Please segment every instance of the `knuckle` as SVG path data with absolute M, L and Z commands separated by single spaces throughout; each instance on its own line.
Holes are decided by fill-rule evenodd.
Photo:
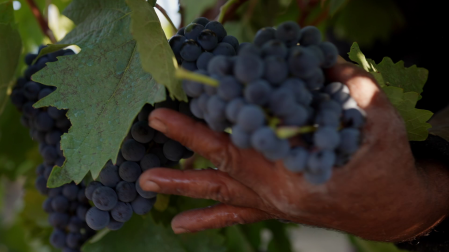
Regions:
M 230 202 L 231 200 L 230 193 L 229 189 L 227 185 L 223 183 L 219 183 L 219 184 L 212 187 L 209 193 L 210 198 L 215 200 L 226 204 Z

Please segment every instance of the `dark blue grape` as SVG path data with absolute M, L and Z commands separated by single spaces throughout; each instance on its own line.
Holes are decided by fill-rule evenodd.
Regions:
M 86 216 L 86 222 L 88 226 L 94 230 L 100 230 L 104 228 L 108 225 L 110 221 L 110 217 L 109 212 L 105 211 L 103 211 L 95 207 L 92 207 L 87 211 Z
M 230 121 L 234 123 L 238 122 L 237 121 L 238 113 L 240 112 L 241 108 L 245 106 L 247 104 L 245 100 L 241 97 L 238 97 L 229 102 L 226 106 L 225 112 L 226 114 L 226 118 Z
M 103 186 L 104 185 L 97 181 L 92 181 L 94 182 L 90 182 L 88 186 L 87 186 L 85 191 L 85 195 L 87 199 L 92 200 L 93 192 L 98 188 Z
M 333 82 L 331 83 L 326 85 L 323 91 L 332 97 L 335 94 L 339 92 L 343 89 L 344 86 L 345 85 L 339 82 Z
M 234 48 L 235 52 L 238 52 L 239 50 L 239 43 L 238 39 L 233 36 L 229 35 L 228 35 L 224 37 L 222 42 L 224 42 L 229 44 Z
M 177 32 L 176 35 L 179 35 L 184 36 L 185 27 L 180 28 Z
M 123 222 L 119 222 L 114 220 L 110 220 L 109 224 L 107 226 L 108 229 L 114 231 L 118 230 L 123 227 L 124 223 Z
M 277 116 L 287 116 L 293 114 L 295 109 L 296 101 L 293 92 L 286 88 L 282 87 L 275 90 L 272 94 L 269 101 L 269 107 L 273 114 Z
M 184 60 L 189 61 L 196 61 L 202 52 L 202 50 L 195 40 L 189 39 L 191 40 L 186 40 L 183 44 L 180 51 L 180 55 Z
M 244 83 L 248 83 L 257 79 L 261 78 L 264 72 L 264 63 L 261 58 L 255 55 L 251 54 L 244 54 L 238 56 L 234 65 L 234 72 L 235 76 L 240 82 Z
M 270 84 L 267 81 L 260 79 L 248 83 L 247 87 L 245 88 L 244 95 L 247 102 L 258 105 L 265 105 L 269 100 L 273 90 Z
M 145 154 L 145 147 L 141 144 L 133 139 L 127 139 L 123 144 L 121 148 L 121 152 L 123 156 L 126 160 L 133 161 L 140 161 L 143 157 Z M 155 137 L 155 141 L 157 139 L 156 138 L 157 134 Z
M 142 170 L 140 166 L 135 162 L 129 161 L 125 161 L 127 162 L 122 163 L 119 168 L 119 174 L 121 179 L 128 182 L 135 182 L 138 178 L 142 172 Z
M 52 208 L 57 212 L 64 213 L 69 207 L 69 200 L 65 197 L 63 195 L 59 195 L 59 196 L 54 197 L 51 204 L 52 204 Z
M 148 118 L 150 114 L 154 109 L 154 107 L 153 106 L 149 104 L 145 104 L 141 111 L 139 112 L 138 116 L 138 120 L 141 121 L 148 121 Z
M 220 83 L 218 88 L 217 89 L 217 93 L 219 97 L 225 101 L 229 101 L 242 95 L 243 86 L 242 85 L 237 79 L 232 76 L 225 76 L 224 78 L 220 79 Z
M 185 27 L 184 34 L 184 36 L 188 39 L 196 40 L 200 34 L 204 29 L 204 26 L 200 24 L 194 23 L 192 23 Z
M 292 75 L 301 78 L 309 78 L 313 76 L 316 72 L 315 70 L 319 67 L 320 61 L 310 49 L 303 47 L 295 47 L 290 51 L 290 56 L 288 61 L 289 69 Z
M 284 166 L 289 170 L 293 172 L 303 172 L 306 168 L 308 160 L 309 153 L 305 148 L 301 147 L 295 147 L 295 148 L 291 150 L 287 157 L 283 160 Z
M 221 55 L 226 56 L 232 56 L 236 55 L 236 52 L 233 46 L 232 45 L 225 42 L 222 42 L 218 44 L 212 52 L 215 56 Z
M 68 200 L 73 201 L 77 200 L 78 196 L 79 188 L 76 184 L 72 183 L 64 185 L 62 191 L 62 195 L 66 197 Z
M 94 191 L 92 196 L 92 200 L 95 206 L 99 209 L 104 211 L 108 211 L 114 208 L 118 201 L 117 195 L 115 191 L 109 187 L 104 186 L 98 188 Z
M 134 212 L 139 215 L 144 215 L 150 212 L 155 202 L 156 198 L 150 199 L 148 199 L 138 196 L 131 204 Z
M 208 65 L 211 60 L 214 56 L 212 53 L 208 52 L 203 52 L 199 57 L 196 62 L 196 65 L 199 70 L 206 70 L 208 69 Z
M 260 29 L 256 34 L 254 38 L 254 44 L 257 46 L 261 47 L 267 42 L 271 40 L 275 39 L 276 35 L 276 31 L 274 28 L 270 27 L 267 27 Z
M 78 193 L 77 194 L 77 198 L 78 202 L 85 204 L 89 203 L 88 202 L 88 200 L 86 196 L 85 197 L 85 192 L 86 188 L 83 186 L 84 187 L 79 187 Z
M 52 233 L 50 237 L 50 242 L 52 246 L 58 249 L 61 249 L 65 247 L 66 245 L 66 234 L 64 231 L 57 229 L 55 229 Z
M 366 115 L 364 111 L 359 108 L 352 108 L 343 111 L 343 123 L 348 127 L 358 128 L 362 128 L 363 127 L 365 123 L 365 119 Z
M 76 216 L 83 221 L 85 221 L 86 214 L 88 210 L 87 206 L 83 205 L 79 205 L 77 208 L 76 212 Z
M 320 63 L 320 66 L 322 66 L 325 61 L 325 56 L 323 52 L 318 45 L 313 45 L 306 47 L 313 53 Z
M 49 196 L 50 197 L 55 197 L 59 195 L 62 195 L 62 187 L 56 187 L 58 188 L 53 188 L 49 189 L 48 197 Z M 47 167 L 45 168 L 50 168 L 51 170 L 51 167 Z
M 13 104 L 14 105 L 18 108 L 21 109 L 27 100 L 23 93 L 23 91 L 19 90 L 13 90 L 10 97 Z
M 69 220 L 69 215 L 65 213 L 55 212 L 54 212 L 49 215 L 49 223 L 54 227 L 62 229 L 65 229 L 68 224 Z
M 322 184 L 328 181 L 332 176 L 332 168 L 324 170 L 314 173 L 310 172 L 306 172 L 304 175 L 304 178 L 310 183 L 318 185 L 318 184 Z
M 337 101 L 331 100 L 327 100 L 322 102 L 318 105 L 319 110 L 329 110 L 334 112 L 335 114 L 340 115 L 341 115 L 342 111 L 341 105 L 336 102 Z
M 286 88 L 290 90 L 293 92 L 296 102 L 297 102 L 305 106 L 309 106 L 311 103 L 313 98 L 311 93 L 308 90 L 304 81 L 298 78 L 290 78 L 288 79 L 282 83 L 282 88 Z
M 204 118 L 203 112 L 200 108 L 198 104 L 198 99 L 192 99 L 189 104 L 191 112 L 192 112 L 195 117 L 202 119 Z
M 28 118 L 34 118 L 39 112 L 40 111 L 32 106 L 35 103 L 31 102 L 27 102 L 23 105 L 22 110 L 23 114 Z
M 67 234 L 66 239 L 66 243 L 69 248 L 76 249 L 80 248 L 82 244 L 82 235 L 79 233 L 71 232 Z
M 294 108 L 292 113 L 282 117 L 282 121 L 283 125 L 292 126 L 301 126 L 305 125 L 309 118 L 309 114 L 307 109 L 304 106 L 297 104 L 294 107 Z
M 129 203 L 119 202 L 118 203 L 115 208 L 111 210 L 111 217 L 116 221 L 121 222 L 125 222 L 131 219 L 133 212 L 133 210 L 130 204 Z
M 265 114 L 263 110 L 258 106 L 254 105 L 248 105 L 244 107 L 240 110 L 240 111 L 237 118 L 237 123 L 241 128 L 247 132 L 252 132 L 256 130 L 264 124 L 265 120 Z
M 156 155 L 152 153 L 148 153 L 150 154 L 146 154 L 144 157 L 140 162 L 140 167 L 142 171 L 145 171 L 149 169 L 159 167 L 161 166 L 161 162 L 157 155 Z M 131 181 L 129 182 L 133 182 L 135 181 Z
M 318 45 L 321 43 L 322 39 L 322 35 L 319 29 L 314 26 L 306 26 L 301 29 L 301 37 L 299 41 L 300 45 L 303 46 Z
M 263 152 L 264 156 L 269 160 L 274 162 L 275 161 L 286 158 L 288 155 L 290 151 L 290 146 L 288 140 L 284 139 L 280 140 L 276 143 L 276 148 L 270 149 L 269 151 Z
M 46 167 L 42 164 L 40 164 L 36 169 L 36 175 L 41 176 L 43 175 L 45 168 Z
M 312 153 L 309 157 L 308 162 L 308 170 L 305 175 L 306 180 L 312 183 L 317 184 L 323 183 L 327 181 L 330 177 L 332 173 L 332 168 L 335 162 L 335 154 L 333 151 L 329 151 L 325 150 L 326 151 L 321 151 Z
M 53 209 L 51 204 L 52 200 L 52 198 L 47 198 L 43 203 L 42 208 L 43 206 L 44 211 L 47 213 L 53 213 L 54 211 L 54 209 Z
M 178 142 L 171 139 L 164 143 L 163 148 L 163 152 L 167 159 L 173 161 L 178 161 L 182 158 L 185 148 L 185 147 Z
M 26 83 L 23 89 L 23 94 L 27 99 L 32 100 L 37 100 L 38 98 L 39 93 L 41 89 L 38 83 L 31 81 L 30 81 Z
M 203 30 L 199 35 L 197 39 L 198 44 L 205 50 L 207 51 L 211 51 L 215 49 L 217 47 L 218 43 L 218 39 L 216 35 L 213 31 L 206 29 L 207 30 Z
M 341 153 L 350 155 L 356 152 L 358 149 L 360 145 L 361 135 L 360 137 L 360 132 L 358 129 L 352 128 L 344 128 L 340 133 L 340 142 L 338 147 L 338 151 Z
M 27 80 L 31 80 L 31 76 L 36 73 L 36 72 L 40 70 L 36 65 L 32 65 L 30 66 L 25 70 L 24 75 L 24 76 Z
M 118 170 L 118 167 L 114 165 L 110 162 L 109 161 L 101 171 L 99 175 L 99 179 L 101 183 L 105 186 L 113 188 L 121 181 Z
M 187 159 L 193 156 L 194 154 L 195 153 L 191 150 L 186 148 L 184 153 L 183 155 L 183 159 Z
M 334 100 L 341 104 L 345 104 L 351 98 L 349 89 L 347 86 L 343 85 L 342 89 L 337 92 L 336 92 L 331 96 L 333 100 Z
M 160 144 L 163 144 L 169 140 L 169 138 L 164 135 L 164 134 L 160 132 L 156 132 L 155 136 L 154 137 L 153 141 Z
M 226 30 L 225 29 L 222 24 L 216 21 L 212 21 L 206 24 L 205 28 L 210 30 L 214 32 L 216 35 L 218 39 L 218 42 L 221 42 L 227 34 Z
M 231 139 L 234 145 L 241 149 L 246 149 L 251 147 L 251 135 L 244 130 L 238 125 L 235 125 L 232 129 Z
M 76 216 L 72 216 L 71 218 L 70 216 L 70 220 L 68 225 L 67 228 L 70 232 L 80 232 L 80 230 L 84 228 L 84 221 Z
M 248 54 L 261 57 L 262 56 L 262 52 L 260 48 L 252 44 L 248 44 L 248 45 L 239 48 L 238 56 L 239 56 L 243 55 Z
M 155 132 L 155 130 L 149 127 L 147 122 L 143 121 L 138 122 L 134 123 L 131 129 L 131 134 L 134 140 L 135 140 L 141 143 L 148 143 L 153 139 Z
M 261 152 L 266 152 L 271 151 L 277 148 L 279 146 L 277 146 L 280 141 L 280 140 L 276 135 L 273 130 L 269 127 L 265 126 L 258 129 L 253 133 L 251 137 L 251 141 L 252 147 Z
M 319 127 L 317 131 L 315 132 L 314 136 L 314 140 L 315 146 L 321 150 L 334 150 L 340 143 L 340 136 L 336 128 L 332 127 Z
M 146 191 L 141 188 L 139 181 L 138 180 L 135 184 L 135 188 L 137 192 L 140 196 L 144 198 L 149 199 L 153 198 L 157 196 L 157 194 L 156 192 Z
M 38 100 L 39 100 L 45 97 L 51 93 L 53 92 L 53 90 L 49 88 L 45 88 L 41 90 L 38 95 Z
M 205 94 L 203 93 L 198 99 L 198 107 L 201 109 L 204 114 L 207 114 L 208 113 L 207 108 L 207 104 L 210 98 L 211 97 L 207 94 Z
M 329 68 L 333 66 L 337 62 L 338 54 L 339 56 L 338 50 L 335 46 L 335 45 L 329 42 L 324 42 L 319 45 L 319 46 L 323 53 L 325 58 L 324 62 L 321 66 L 325 68 Z
M 324 74 L 321 68 L 318 67 L 313 70 L 313 74 L 307 78 L 305 78 L 305 81 L 309 90 L 317 90 L 323 87 L 324 86 L 325 78 Z
M 194 23 L 200 24 L 204 26 L 205 26 L 210 22 L 209 19 L 208 19 L 204 17 L 199 17 L 195 19 L 191 22 Z
M 198 82 L 190 80 L 183 80 L 183 88 L 186 93 L 189 97 L 197 98 L 198 97 L 203 93 L 204 89 L 204 85 Z M 195 72 L 199 74 L 204 74 L 204 72 L 200 70 Z
M 58 130 L 54 130 L 49 132 L 45 135 L 45 142 L 49 145 L 55 145 L 59 142 L 60 142 L 62 134 L 64 134 L 60 131 Z
M 240 53 L 241 49 L 248 46 L 252 46 L 254 45 L 249 42 L 243 42 L 239 44 L 239 49 L 237 53 Z
M 224 131 L 228 126 L 229 128 L 229 124 L 224 117 L 214 117 L 210 115 L 212 114 L 206 114 L 205 113 L 204 118 L 208 125 L 211 130 L 218 132 Z
M 211 75 L 224 76 L 232 73 L 232 67 L 231 63 L 227 57 L 220 55 L 212 58 L 209 62 L 207 70 Z
M 38 114 L 37 114 L 34 121 L 35 123 L 36 128 L 41 131 L 48 131 L 52 129 L 54 125 L 54 121 L 46 112 L 42 112 Z
M 189 71 L 194 71 L 198 70 L 196 61 L 183 61 L 182 66 L 185 69 Z
M 37 54 L 28 53 L 25 57 L 25 59 L 24 59 L 26 64 L 29 65 L 31 65 L 34 60 L 36 59 L 37 55 Z
M 169 46 L 170 44 L 171 48 L 175 55 L 180 55 L 180 51 L 183 44 L 186 39 L 184 36 L 178 35 L 174 35 L 176 36 L 171 37 L 169 41 Z
M 340 116 L 333 111 L 329 110 L 320 110 L 322 111 L 318 111 L 318 112 L 315 119 L 315 123 L 319 125 L 320 126 L 328 126 L 332 127 L 337 128 L 340 126 Z
M 262 51 L 262 56 L 265 57 L 272 56 L 276 56 L 282 58 L 286 58 L 286 57 L 288 53 L 288 49 L 283 42 L 274 39 L 267 42 L 263 45 L 261 49 Z
M 274 56 L 270 56 L 264 59 L 265 66 L 264 77 L 264 78 L 272 84 L 277 85 L 281 84 L 288 76 L 289 72 L 288 71 L 288 66 L 284 59 L 280 57 Z
M 48 193 L 47 183 L 47 179 L 43 176 L 38 176 L 35 182 L 35 186 L 38 191 L 43 195 L 47 195 Z
M 299 41 L 301 37 L 300 27 L 297 23 L 292 21 L 288 21 L 283 23 L 277 27 L 276 34 L 276 38 L 280 40 L 286 44 L 289 47 L 296 46 Z
M 118 199 L 122 202 L 130 202 L 134 200 L 137 195 L 137 193 L 136 188 L 134 183 L 123 181 L 121 181 L 116 187 L 116 191 Z

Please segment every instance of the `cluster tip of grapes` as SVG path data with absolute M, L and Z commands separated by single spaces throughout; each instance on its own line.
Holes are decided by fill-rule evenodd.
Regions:
M 217 80 L 219 84 L 215 86 L 196 80 L 184 79 L 183 88 L 190 99 L 190 108 L 195 117 L 205 121 L 212 130 L 221 131 L 232 128 L 231 140 L 239 149 L 254 148 L 271 161 L 282 160 L 286 168 L 294 172 L 302 172 L 307 181 L 314 184 L 324 183 L 331 178 L 333 168 L 345 165 L 360 146 L 361 138 L 361 130 L 365 121 L 365 113 L 351 96 L 349 89 L 344 83 L 326 81 L 324 70 L 335 65 L 338 57 L 338 51 L 332 43 L 322 41 L 322 33 L 314 26 L 300 27 L 297 23 L 290 21 L 280 24 L 277 28 L 267 27 L 258 31 L 252 43 L 240 43 L 235 37 L 228 35 L 221 23 L 203 18 L 196 18 L 191 24 L 181 29 L 170 39 L 169 43 L 180 66 L 189 71 Z M 293 136 L 301 141 L 291 141 L 280 134 L 282 128 L 297 128 L 301 134 Z M 278 122 L 275 126 L 270 122 Z

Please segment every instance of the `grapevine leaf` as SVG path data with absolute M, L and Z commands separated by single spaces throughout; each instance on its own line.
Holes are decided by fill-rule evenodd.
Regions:
M 393 243 L 377 242 L 373 241 L 367 241 L 355 236 L 349 236 L 349 239 L 353 245 L 357 248 L 357 251 L 362 252 L 406 252 L 406 251 L 398 249 Z
M 187 101 L 187 97 L 182 88 L 181 82 L 175 78 L 175 68 L 176 60 L 172 50 L 169 45 L 166 38 L 160 22 L 153 7 L 146 2 L 141 0 L 127 0 L 127 2 L 132 11 L 131 16 L 131 32 L 137 42 L 137 49 L 140 55 L 142 67 L 147 72 L 152 74 L 153 78 L 159 83 L 167 87 L 172 98 L 175 98 L 182 101 Z
M 218 2 L 215 0 L 200 0 L 202 1 L 194 0 L 180 0 L 180 4 L 184 11 L 183 15 L 184 19 L 184 22 L 186 25 L 190 23 L 196 18 L 203 14 L 206 10 L 213 7 Z
M 125 224 L 123 228 L 118 231 L 110 232 L 97 242 L 88 244 L 83 247 L 83 252 L 124 251 L 128 251 L 130 247 L 135 252 L 145 252 L 149 251 L 168 252 L 207 252 L 211 251 L 222 252 L 226 251 L 222 244 L 224 241 L 223 237 L 219 234 L 219 230 L 211 230 L 194 234 L 175 235 L 170 227 L 165 227 L 160 224 L 156 224 L 151 216 L 140 217 L 135 215 L 130 221 Z
M 331 0 L 329 4 L 329 8 L 331 16 L 332 16 L 339 10 L 340 10 L 347 1 L 348 0 Z
M 39 52 L 39 53 L 35 59 L 32 63 L 33 64 L 41 57 L 53 52 L 59 51 L 60 50 L 71 45 L 72 44 L 49 44 Z
M 245 236 L 240 226 L 230 226 L 225 229 L 226 240 L 226 244 L 228 249 L 228 251 L 239 252 L 255 252 L 255 249 L 253 248 L 251 244 Z
M 56 91 L 36 103 L 35 107 L 54 106 L 60 109 L 68 109 L 67 117 L 71 120 L 72 126 L 68 132 L 61 137 L 61 145 L 66 161 L 62 167 L 55 167 L 48 181 L 48 187 L 58 187 L 73 180 L 78 184 L 89 171 L 95 179 L 108 160 L 116 160 L 122 142 L 130 128 L 133 120 L 145 103 L 154 104 L 165 99 L 165 90 L 164 86 L 157 84 L 150 74 L 143 70 L 140 63 L 140 57 L 136 47 L 136 43 L 129 31 L 131 21 L 129 8 L 124 1 L 94 0 L 75 0 L 65 9 L 65 14 L 77 24 L 76 28 L 68 34 L 61 42 L 65 44 L 77 44 L 82 50 L 79 54 L 65 57 L 59 57 L 57 62 L 48 63 L 46 68 L 33 75 L 33 80 L 49 85 L 57 87 Z
M 449 107 L 446 107 L 446 108 L 434 115 L 430 121 L 429 122 L 432 126 L 432 127 L 429 131 L 430 134 L 442 137 L 443 138 L 447 141 L 449 141 Z
M 378 65 L 372 60 L 365 57 L 361 51 L 357 43 L 353 43 L 351 50 L 348 54 L 350 59 L 356 63 L 365 70 L 373 75 L 392 103 L 401 115 L 405 123 L 409 141 L 424 141 L 428 135 L 428 131 L 432 126 L 427 121 L 432 117 L 433 113 L 427 110 L 416 109 L 416 104 L 419 99 L 428 75 L 428 70 L 414 66 L 407 68 L 404 67 L 404 63 L 401 61 L 395 64 L 390 58 L 386 57 Z
M 6 2 L 0 3 L 0 23 L 14 23 L 14 12 L 13 5 L 12 1 L 8 1 Z

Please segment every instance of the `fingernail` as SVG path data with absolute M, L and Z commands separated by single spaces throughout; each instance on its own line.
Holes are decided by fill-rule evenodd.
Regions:
M 159 120 L 157 119 L 152 118 L 154 119 L 150 119 L 149 124 L 151 128 L 152 126 L 152 128 L 157 130 L 165 134 L 166 132 L 166 125 Z
M 147 181 L 146 183 L 145 181 L 145 185 L 144 187 L 145 191 L 149 191 L 156 192 L 160 190 L 160 189 L 159 185 L 152 181 Z
M 190 231 L 186 229 L 179 227 L 173 227 L 173 230 L 175 234 L 189 233 Z

